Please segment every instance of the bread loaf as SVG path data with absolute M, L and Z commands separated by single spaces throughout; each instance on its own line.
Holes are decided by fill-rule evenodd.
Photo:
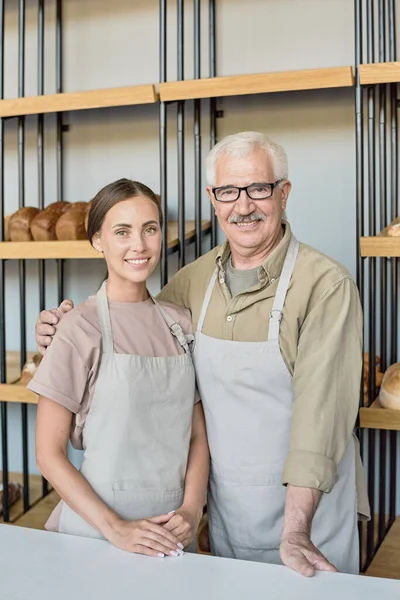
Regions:
M 56 224 L 60 216 L 65 212 L 70 209 L 71 205 L 69 202 L 61 201 L 52 204 L 35 216 L 31 224 L 31 231 L 34 241 L 49 241 L 56 240 Z
M 92 201 L 89 201 L 87 204 L 87 208 L 85 218 L 85 230 L 87 234 L 88 225 L 88 222 L 90 210 L 92 203 Z
M 11 215 L 8 222 L 8 234 L 11 241 L 21 242 L 32 241 L 31 226 L 33 220 L 40 212 L 38 208 L 32 207 L 25 207 L 20 209 Z
M 85 219 L 87 214 L 88 202 L 78 202 L 73 204 L 72 204 L 70 209 L 62 215 L 59 218 L 56 225 L 56 236 L 58 240 L 82 240 L 87 239 L 85 224 Z
M 381 405 L 386 408 L 400 410 L 400 363 L 395 363 L 389 367 L 384 374 L 381 387 L 380 389 L 379 398 Z
M 388 236 L 395 237 L 400 236 L 400 223 L 396 223 L 388 227 L 387 234 Z
M 32 358 L 32 359 L 26 362 L 22 370 L 21 375 L 20 384 L 26 386 L 30 381 L 34 375 L 42 359 L 42 355 L 36 353 Z

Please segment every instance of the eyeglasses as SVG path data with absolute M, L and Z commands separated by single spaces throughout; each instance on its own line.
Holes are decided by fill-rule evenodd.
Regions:
M 262 200 L 271 197 L 276 186 L 284 180 L 280 179 L 273 183 L 254 183 L 246 187 L 226 186 L 212 188 L 212 191 L 216 200 L 220 202 L 230 202 L 238 200 L 239 197 L 242 190 L 244 190 L 249 198 L 255 200 Z

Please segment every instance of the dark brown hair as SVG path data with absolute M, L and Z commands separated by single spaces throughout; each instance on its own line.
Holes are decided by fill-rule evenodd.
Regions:
M 159 197 L 148 187 L 142 183 L 123 178 L 107 185 L 98 192 L 92 201 L 88 218 L 87 235 L 91 243 L 94 236 L 100 231 L 106 215 L 113 206 L 122 201 L 141 195 L 147 197 L 156 204 L 158 210 L 160 226 L 163 227 L 163 217 Z

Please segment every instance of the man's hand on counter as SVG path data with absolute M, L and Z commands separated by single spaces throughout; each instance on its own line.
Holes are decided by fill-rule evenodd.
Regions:
M 336 567 L 330 563 L 314 545 L 311 540 L 311 528 L 313 519 L 322 495 L 319 490 L 288 485 L 287 488 L 284 519 L 280 550 L 280 554 L 283 564 L 307 577 L 313 576 L 317 570 L 337 572 Z

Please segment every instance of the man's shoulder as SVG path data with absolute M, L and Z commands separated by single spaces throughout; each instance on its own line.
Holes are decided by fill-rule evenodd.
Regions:
M 161 291 L 157 298 L 159 300 L 182 306 L 191 309 L 193 298 L 204 293 L 209 281 L 216 266 L 216 257 L 221 247 L 216 247 L 181 269 L 174 275 L 166 286 Z
M 315 248 L 301 242 L 300 241 L 298 259 L 296 265 L 296 270 L 301 271 L 306 271 L 316 279 L 323 277 L 333 282 L 347 279 L 354 280 L 346 267 L 331 257 L 323 253 Z
M 206 276 L 209 278 L 212 274 L 216 267 L 216 259 L 221 247 L 217 246 L 208 252 L 178 271 L 171 280 L 171 282 L 175 280 L 192 280 L 194 277 L 197 281 L 199 277 Z

